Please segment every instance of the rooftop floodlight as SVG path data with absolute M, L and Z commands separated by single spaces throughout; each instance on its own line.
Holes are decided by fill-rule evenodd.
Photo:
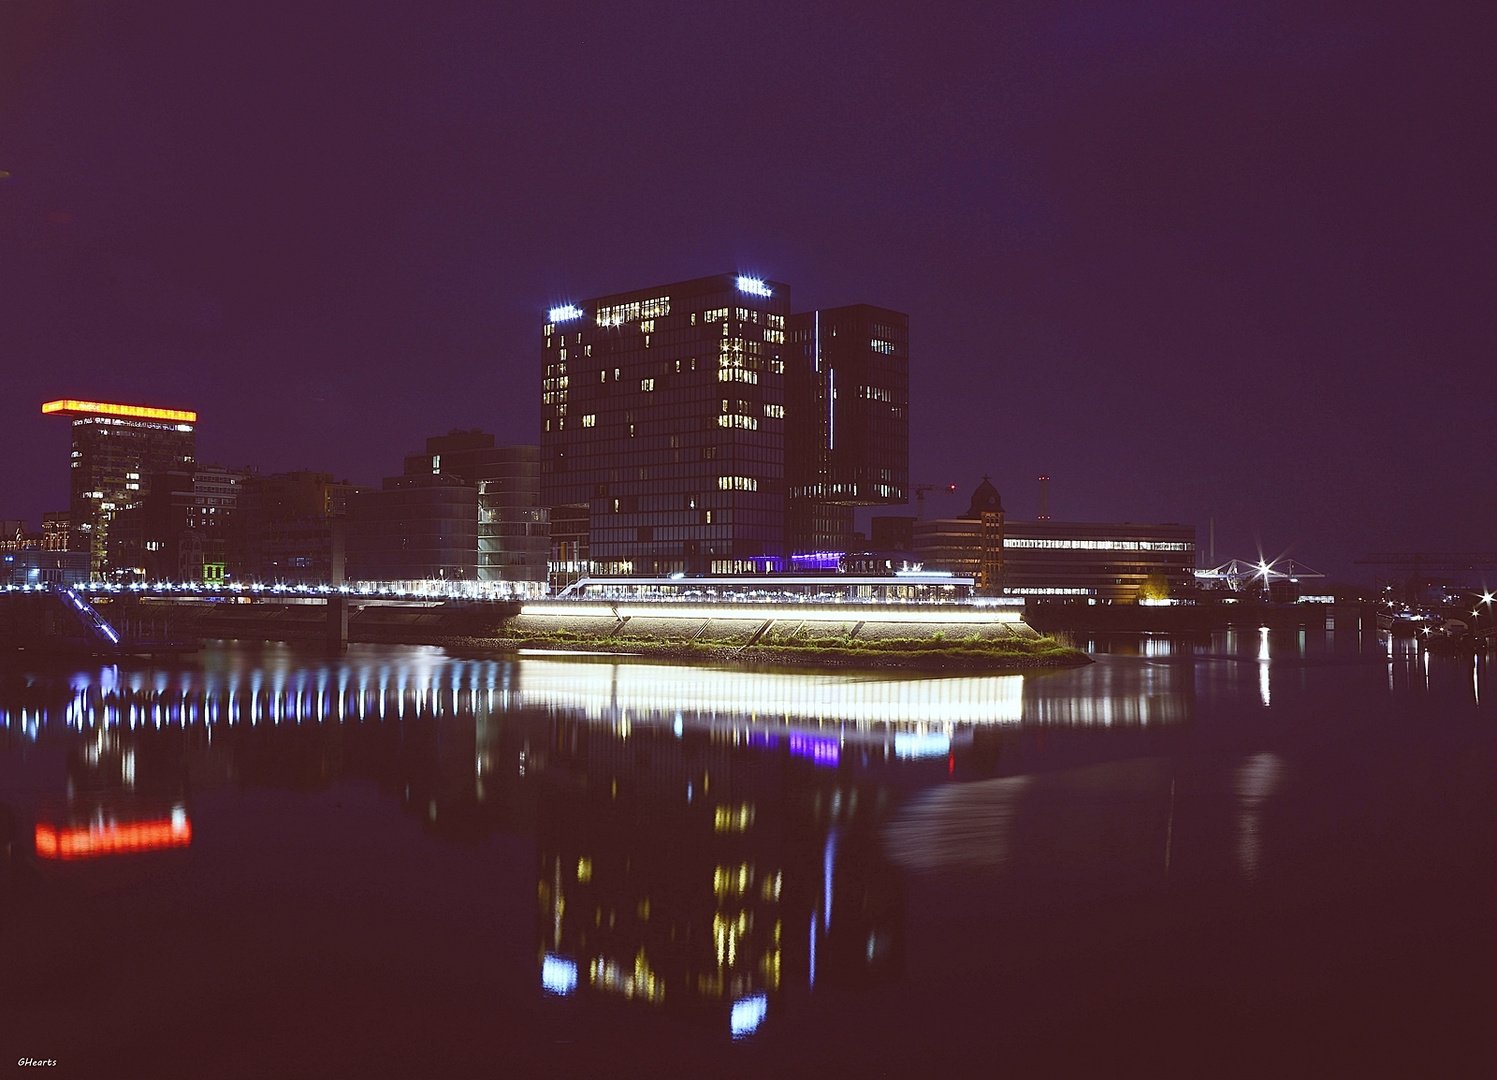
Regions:
M 1491 604 L 1494 599 L 1494 594 L 1490 592 L 1484 592 L 1482 595 L 1482 603 Z
M 739 275 L 736 280 L 736 284 L 739 291 L 760 296 L 772 296 L 772 290 L 766 282 L 759 278 Z
M 548 321 L 552 323 L 559 323 L 573 320 L 584 316 L 584 311 L 575 305 L 570 303 L 552 308 L 548 310 Z

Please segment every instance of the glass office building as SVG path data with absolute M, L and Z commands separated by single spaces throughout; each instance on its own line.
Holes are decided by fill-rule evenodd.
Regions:
M 405 475 L 452 474 L 478 487 L 478 581 L 546 581 L 551 542 L 548 510 L 540 505 L 539 448 L 533 445 L 498 446 L 493 435 L 474 429 L 426 439 L 425 453 L 406 456 L 404 466 Z
M 790 296 L 787 285 L 734 274 L 726 274 L 560 305 L 550 310 L 544 327 L 540 484 L 544 507 L 588 507 L 590 565 L 607 574 L 758 573 L 782 569 L 786 555 L 785 424 L 785 349 Z
M 788 365 L 786 447 L 789 545 L 794 553 L 846 552 L 851 541 L 854 505 L 904 505 L 908 498 L 908 443 L 909 395 L 908 318 L 904 313 L 862 304 L 796 314 L 791 317 Z

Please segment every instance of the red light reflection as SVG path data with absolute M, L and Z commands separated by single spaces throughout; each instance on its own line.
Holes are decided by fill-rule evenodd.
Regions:
M 189 846 L 191 839 L 191 824 L 184 814 L 178 813 L 169 818 L 120 823 L 114 822 L 84 826 L 57 828 L 49 824 L 37 823 L 35 830 L 35 849 L 38 857 L 68 860 Z

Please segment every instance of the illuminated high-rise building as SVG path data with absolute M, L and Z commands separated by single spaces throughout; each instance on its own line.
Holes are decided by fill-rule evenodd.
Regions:
M 739 275 L 726 274 L 596 298 L 551 309 L 544 328 L 541 452 L 541 503 L 547 507 L 589 507 L 589 561 L 602 572 L 630 574 L 762 572 L 782 567 L 785 555 L 785 340 L 789 306 L 788 286 Z
M 64 399 L 43 403 L 42 413 L 71 417 L 70 510 L 75 546 L 90 552 L 90 570 L 96 577 L 108 573 L 108 528 L 117 512 L 138 506 L 148 492 L 150 475 L 192 469 L 195 461 L 195 412 L 135 405 Z
M 797 553 L 847 550 L 856 505 L 903 504 L 908 492 L 908 316 L 863 304 L 791 315 L 787 285 L 742 275 L 726 274 L 556 306 L 549 311 L 543 334 L 541 501 L 556 519 L 587 519 L 587 569 L 606 574 L 750 574 L 789 569 Z

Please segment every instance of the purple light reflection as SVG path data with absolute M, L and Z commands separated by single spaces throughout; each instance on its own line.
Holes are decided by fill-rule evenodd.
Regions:
M 792 733 L 789 739 L 789 748 L 791 755 L 810 758 L 815 766 L 836 767 L 840 759 L 840 742 L 835 738 Z

